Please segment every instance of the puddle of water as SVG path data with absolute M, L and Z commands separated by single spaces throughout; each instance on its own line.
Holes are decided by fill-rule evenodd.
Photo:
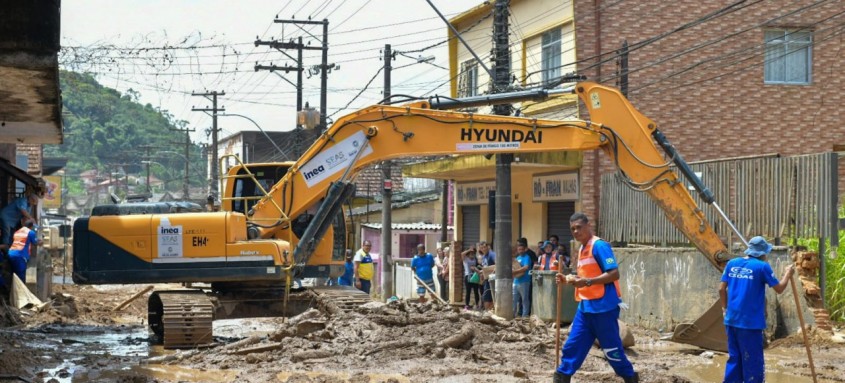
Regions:
M 690 366 L 672 371 L 674 373 L 694 381 L 709 382 L 715 382 L 722 381 L 724 377 L 725 365 L 728 357 L 727 354 L 716 354 L 712 359 L 710 363 L 694 366 Z M 766 372 L 766 382 L 771 383 L 812 383 L 812 379 L 787 373 L 780 370 L 776 363 L 777 357 L 770 357 L 768 350 L 766 356 L 765 368 Z
M 108 381 L 117 381 L 120 377 L 133 376 L 140 376 L 167 381 L 192 382 L 226 383 L 235 381 L 239 371 L 231 370 L 201 370 L 188 368 L 172 365 L 135 365 L 130 367 L 125 367 L 119 370 L 90 371 L 84 376 L 77 376 L 71 381 L 74 383 Z
M 338 379 L 344 381 L 349 381 L 353 376 L 357 377 L 360 376 L 369 377 L 369 382 L 376 383 L 382 383 L 390 381 L 397 381 L 400 383 L 410 383 L 410 381 L 407 377 L 397 374 L 389 374 L 365 373 L 358 375 L 354 373 L 344 372 L 337 372 L 331 371 L 327 372 L 313 371 L 291 371 L 289 372 L 281 372 L 276 375 L 277 380 L 283 382 L 287 381 L 291 376 L 298 375 L 304 375 L 311 379 L 313 379 L 321 376 L 324 377 Z

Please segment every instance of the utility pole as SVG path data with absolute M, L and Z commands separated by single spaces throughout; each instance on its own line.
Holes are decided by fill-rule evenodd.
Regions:
M 296 66 L 279 66 L 271 64 L 269 65 L 260 65 L 256 63 L 254 67 L 255 71 L 262 70 L 269 70 L 270 72 L 283 71 L 286 73 L 293 71 L 297 72 L 297 84 L 292 83 L 281 75 L 279 76 L 297 89 L 297 111 L 302 111 L 302 80 L 302 74 L 304 70 L 302 59 L 302 54 L 303 50 L 318 50 L 322 48 L 305 47 L 302 43 L 302 39 L 300 36 L 296 43 L 290 41 L 286 43 L 275 41 L 269 41 L 255 40 L 255 46 L 266 45 L 277 50 L 289 58 L 295 60 Z M 297 58 L 295 59 L 284 51 L 288 49 L 297 49 Z
M 393 276 L 394 270 L 391 252 L 392 244 L 392 178 L 391 176 L 392 164 L 390 160 L 382 162 L 383 181 L 382 198 L 382 222 L 381 245 L 380 253 L 382 266 L 381 285 L 382 283 L 383 299 L 388 299 L 394 295 L 393 282 Z M 384 50 L 384 99 L 389 98 L 391 93 L 391 72 L 392 68 L 391 63 L 393 56 L 390 45 L 386 44 Z
M 629 73 L 628 64 L 628 55 L 629 49 L 628 45 L 627 40 L 623 40 L 622 46 L 618 53 L 617 63 L 618 67 L 618 79 L 617 83 L 621 92 L 627 99 L 628 95 L 628 71 Z
M 219 131 L 217 122 L 218 114 L 216 113 L 225 111 L 225 108 L 218 108 L 218 96 L 224 96 L 226 92 L 211 91 L 213 92 L 196 93 L 192 93 L 192 96 L 202 96 L 212 101 L 212 108 L 197 108 L 193 107 L 191 111 L 211 112 L 212 120 L 212 127 L 211 131 L 212 139 L 212 151 L 210 169 L 211 174 L 209 188 L 209 194 L 215 201 L 218 197 L 218 131 Z
M 442 211 L 441 216 L 441 229 L 442 229 L 440 242 L 444 243 L 448 241 L 448 211 L 449 205 L 448 201 L 449 189 L 449 180 L 443 180 L 442 183 L 441 206 Z
M 181 129 L 171 129 L 172 131 L 183 132 L 185 133 L 185 138 L 184 142 L 172 142 L 172 144 L 179 145 L 184 145 L 184 161 L 185 159 L 184 169 L 183 192 L 182 199 L 186 201 L 190 201 L 189 188 L 189 159 L 191 142 L 190 139 L 190 133 L 195 131 L 195 129 L 189 129 L 185 127 Z
M 301 28 L 302 25 L 322 25 L 322 29 L 323 35 L 321 41 L 321 47 L 317 47 L 303 46 L 300 38 L 299 44 L 303 50 L 322 50 L 321 65 L 317 67 L 321 75 L 320 121 L 320 130 L 326 129 L 327 107 L 327 76 L 329 71 L 336 66 L 333 64 L 328 64 L 328 28 L 329 22 L 326 18 L 320 21 L 304 20 L 284 20 L 276 18 L 273 23 L 289 24 L 293 24 Z M 285 44 L 274 42 L 260 42 L 256 41 L 256 45 L 268 45 L 272 47 L 280 47 L 288 49 L 296 48 L 296 44 L 290 43 Z M 299 109 L 301 110 L 301 104 L 298 104 Z M 299 61 L 301 67 L 301 55 Z
M 297 74 L 297 80 L 296 84 L 291 83 L 288 79 L 280 75 L 279 76 L 297 89 L 296 111 L 300 113 L 303 109 L 303 74 L 304 70 L 303 61 L 303 50 L 316 48 L 305 47 L 302 42 L 302 37 L 298 37 L 297 42 L 280 43 L 276 41 L 266 41 L 256 40 L 255 45 L 266 45 L 276 49 L 289 58 L 294 59 L 283 50 L 288 49 L 297 49 L 297 56 L 295 60 L 296 66 L 276 66 L 272 64 L 268 66 L 260 65 L 256 64 L 255 70 L 283 71 L 287 73 L 294 70 Z M 294 131 L 294 157 L 299 158 L 302 153 L 303 136 L 302 127 L 297 118 L 296 127 Z
M 145 161 L 141 162 L 145 164 L 146 170 L 146 192 L 149 197 L 153 196 L 152 195 L 150 183 L 150 162 L 152 159 L 150 154 L 150 150 L 154 146 L 147 145 L 143 145 L 139 147 L 145 150 Z
M 328 43 L 327 39 L 328 33 L 328 20 L 324 18 L 323 23 L 322 56 L 321 75 L 321 101 L 320 120 L 321 130 L 326 130 L 327 128 L 326 120 L 327 116 L 327 83 L 328 61 L 327 50 L 328 52 Z
M 504 318 L 513 319 L 513 297 L 512 248 L 511 173 L 512 153 L 496 154 L 496 178 L 494 246 L 497 255 L 496 264 L 495 295 L 495 313 Z M 508 37 L 508 0 L 496 0 L 494 7 L 494 31 L 493 35 L 494 43 L 493 93 L 505 92 L 510 83 L 510 57 Z M 510 115 L 512 107 L 509 103 L 493 106 L 495 115 Z

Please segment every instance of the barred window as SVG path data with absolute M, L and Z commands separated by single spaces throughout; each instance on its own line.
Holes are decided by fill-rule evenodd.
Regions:
M 765 41 L 766 47 L 764 67 L 764 82 L 775 84 L 811 84 L 812 52 L 812 32 L 805 30 L 783 30 L 765 30 Z

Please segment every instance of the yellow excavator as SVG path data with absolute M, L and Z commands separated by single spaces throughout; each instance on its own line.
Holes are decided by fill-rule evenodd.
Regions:
M 73 279 L 76 284 L 178 283 L 210 285 L 202 289 L 154 292 L 149 299 L 149 319 L 152 330 L 165 338 L 165 346 L 179 347 L 210 342 L 212 315 L 232 314 L 232 302 L 260 301 L 263 308 L 280 302 L 294 278 L 326 277 L 343 269 L 342 205 L 354 193 L 353 177 L 364 167 L 382 161 L 407 156 L 548 152 L 602 149 L 609 156 L 624 182 L 647 193 L 664 211 L 668 219 L 720 270 L 729 257 L 726 247 L 707 221 L 672 165 L 698 190 L 702 200 L 718 208 L 713 197 L 651 120 L 640 114 L 618 90 L 590 82 L 580 82 L 568 90 L 515 92 L 461 99 L 432 99 L 400 105 L 374 105 L 344 116 L 327 129 L 298 160 L 255 178 L 260 166 L 242 165 L 230 173 L 224 189 L 223 211 L 146 214 L 124 214 L 112 210 L 75 221 Z M 453 109 L 542 99 L 563 92 L 575 92 L 585 104 L 590 120 L 552 120 L 467 113 Z M 718 306 L 700 320 L 676 329 L 675 340 L 715 349 L 725 348 Z M 279 180 L 267 189 L 266 179 Z M 242 184 L 238 190 L 238 180 L 251 180 Z M 321 240 L 328 235 L 333 241 Z

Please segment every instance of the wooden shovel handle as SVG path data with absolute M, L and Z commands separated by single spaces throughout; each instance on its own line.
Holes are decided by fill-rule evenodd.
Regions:
M 562 284 L 558 283 L 557 286 L 555 305 L 556 307 L 556 351 L 555 368 L 557 368 L 560 361 L 561 345 L 561 329 L 560 331 L 561 323 L 561 304 L 560 300 L 562 295 L 563 288 Z
M 797 288 L 795 284 L 794 276 L 791 276 L 789 283 L 791 286 L 792 291 L 795 302 L 796 308 L 800 323 L 804 342 L 808 358 L 812 376 L 814 383 L 817 383 L 817 378 L 814 366 L 810 345 L 808 337 L 806 330 L 802 307 L 800 304 L 799 299 Z

